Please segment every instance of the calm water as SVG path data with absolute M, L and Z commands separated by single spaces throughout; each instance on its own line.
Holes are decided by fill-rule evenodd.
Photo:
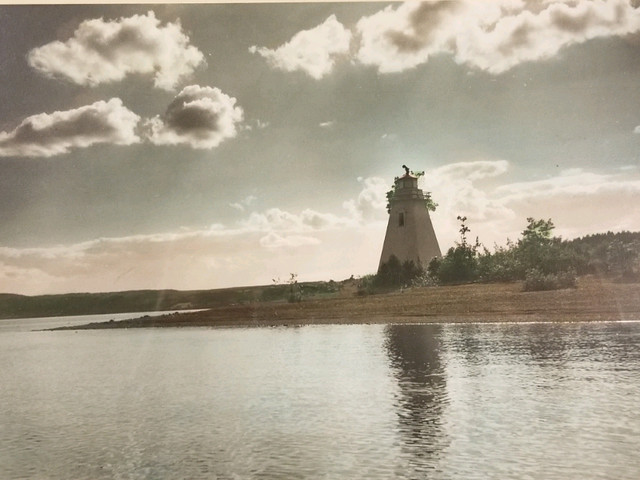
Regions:
M 0 322 L 0 479 L 191 479 L 294 478 L 573 479 L 638 479 L 640 467 L 640 323 L 606 324 L 449 325 L 414 326 L 368 325 L 248 329 L 157 329 L 98 331 L 31 332 L 27 326 L 68 323 L 67 319 Z

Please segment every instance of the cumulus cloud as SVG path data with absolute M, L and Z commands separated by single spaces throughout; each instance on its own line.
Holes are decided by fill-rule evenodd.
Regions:
M 264 233 L 260 240 L 260 245 L 271 249 L 280 248 L 290 248 L 308 245 L 316 245 L 321 243 L 318 237 L 331 232 L 350 230 L 356 230 L 363 227 L 365 223 L 386 218 L 384 194 L 382 184 L 382 179 L 376 178 L 358 180 L 365 185 L 356 200 L 345 201 L 343 205 L 347 213 L 342 215 L 307 209 L 294 213 L 278 208 L 271 208 L 261 212 L 252 212 L 244 219 L 239 222 L 240 228 L 250 231 Z M 372 211 L 377 208 L 377 215 Z
M 473 0 L 443 1 L 432 0 L 424 2 L 408 2 L 396 8 L 390 6 L 370 16 L 362 18 L 356 26 L 360 41 L 357 59 L 363 64 L 376 66 L 381 73 L 398 72 L 426 63 L 435 54 L 451 54 L 457 62 L 497 74 L 504 72 L 523 62 L 543 60 L 556 55 L 561 48 L 599 37 L 626 35 L 640 30 L 640 12 L 630 1 L 620 0 L 604 1 L 600 0 L 552 1 L 547 2 L 512 0 L 498 0 L 490 2 L 478 2 Z
M 270 231 L 275 230 L 293 232 L 310 232 L 314 230 L 322 230 L 338 228 L 354 224 L 354 219 L 347 217 L 343 217 L 329 213 L 323 213 L 310 209 L 306 209 L 298 214 L 293 213 L 277 208 L 271 208 L 262 213 L 252 212 L 249 217 L 241 222 L 244 227 L 259 231 Z
M 307 209 L 294 213 L 275 207 L 264 211 L 247 214 L 233 226 L 216 224 L 204 229 L 183 228 L 170 232 L 113 238 L 102 238 L 77 244 L 35 248 L 12 248 L 0 246 L 0 291 L 32 294 L 75 291 L 103 291 L 117 289 L 156 288 L 209 288 L 270 282 L 275 277 L 285 278 L 292 272 L 300 272 L 300 279 L 345 278 L 353 274 L 368 273 L 376 265 L 384 234 L 384 223 L 368 224 L 348 213 L 337 214 Z M 246 207 L 255 203 L 255 197 L 249 196 L 238 203 Z M 361 180 L 367 190 L 370 180 Z
M 472 229 L 472 235 L 479 235 L 482 241 L 488 241 L 490 246 L 494 241 L 503 242 L 507 236 L 513 235 L 513 222 L 517 220 L 517 214 L 497 197 L 494 191 L 483 186 L 482 182 L 489 180 L 495 181 L 508 170 L 508 162 L 504 160 L 479 160 L 473 161 L 459 162 L 442 166 L 426 172 L 423 189 L 432 193 L 432 197 L 438 205 L 436 212 L 431 215 L 440 245 L 443 251 L 457 239 L 459 226 L 456 217 L 460 215 L 467 216 Z
M 289 248 L 293 248 L 308 245 L 316 245 L 322 242 L 316 238 L 308 236 L 296 235 L 290 235 L 284 236 L 275 232 L 270 232 L 260 239 L 260 245 L 267 248 L 280 248 L 284 247 Z
M 639 125 L 635 127 L 634 132 L 636 134 L 640 134 L 640 125 Z
M 243 109 L 236 105 L 236 99 L 225 94 L 219 88 L 205 87 L 192 85 L 184 88 L 169 105 L 165 113 L 161 116 L 156 116 L 145 123 L 149 131 L 148 138 L 152 143 L 160 145 L 171 144 L 169 145 L 185 144 L 197 149 L 209 149 L 217 147 L 224 139 L 236 137 L 237 131 L 237 126 L 243 119 Z
M 434 170 L 433 175 L 440 176 L 446 176 L 454 178 L 459 178 L 472 181 L 499 176 L 506 172 L 509 164 L 506 160 L 494 160 L 490 161 L 482 160 L 476 160 L 478 161 L 459 162 L 440 167 Z
M 503 202 L 515 211 L 538 218 L 552 218 L 557 227 L 556 234 L 566 238 L 571 238 L 591 233 L 640 229 L 640 179 L 637 175 L 623 174 L 603 174 L 577 170 L 544 180 L 506 185 L 497 190 L 496 194 L 501 196 Z
M 349 53 L 352 34 L 337 19 L 335 15 L 331 15 L 325 22 L 311 29 L 299 32 L 292 37 L 290 41 L 275 49 L 253 46 L 248 50 L 265 58 L 270 65 L 274 68 L 289 72 L 296 71 L 301 71 L 306 73 L 316 80 L 320 79 L 332 72 L 335 62 L 338 57 Z
M 541 180 L 513 183 L 500 186 L 496 190 L 503 200 L 509 202 L 527 200 L 534 198 L 540 199 L 560 194 L 579 195 L 590 195 L 612 189 L 619 190 L 620 184 L 620 178 L 613 175 L 608 175 L 584 171 L 582 168 L 561 171 L 559 175 Z M 624 182 L 623 184 L 639 190 L 640 185 L 636 182 Z
M 283 277 L 304 267 L 308 270 L 348 276 L 344 268 L 354 269 L 353 253 L 341 245 L 351 237 L 363 245 L 380 236 L 361 235 L 359 223 L 350 218 L 306 209 L 297 214 L 274 208 L 261 213 L 254 212 L 236 225 L 226 226 L 217 224 L 205 229 L 183 228 L 173 232 L 113 238 L 103 238 L 75 244 L 36 248 L 18 248 L 0 247 L 0 292 L 18 292 L 30 294 L 75 291 L 103 291 L 111 289 L 159 288 L 207 288 L 254 283 L 269 283 L 272 277 Z M 376 256 L 378 250 L 369 248 L 371 255 Z
M 606 231 L 637 230 L 640 226 L 640 177 L 629 173 L 603 174 L 577 169 L 567 170 L 549 178 L 504 184 L 492 187 L 508 169 L 508 162 L 502 160 L 459 162 L 434 169 L 426 174 L 427 190 L 431 190 L 439 206 L 432 218 L 441 246 L 451 245 L 459 236 L 456 215 L 467 216 L 472 236 L 479 236 L 480 241 L 490 247 L 495 243 L 504 244 L 507 238 L 516 239 L 525 226 L 527 217 L 552 218 L 557 227 L 555 234 L 568 238 Z M 626 205 L 625 209 L 620 209 L 621 204 Z
M 120 98 L 113 98 L 108 101 L 99 101 L 89 105 L 70 110 L 39 114 L 28 117 L 12 132 L 0 132 L 0 156 L 42 156 L 47 157 L 68 152 L 74 148 L 82 148 L 101 143 L 128 145 L 139 142 L 140 138 L 134 133 L 141 117 L 124 107 Z
M 359 178 L 358 180 L 364 187 L 355 199 L 351 199 L 343 203 L 343 207 L 348 211 L 353 218 L 363 221 L 367 221 L 382 220 L 386 218 L 386 193 L 390 188 L 390 182 L 378 177 L 372 177 L 368 178 Z
M 239 202 L 230 203 L 229 205 L 233 208 L 234 208 L 240 211 L 244 211 L 252 204 L 257 200 L 257 197 L 253 195 L 249 195 L 243 199 Z
M 29 65 L 47 76 L 63 78 L 77 84 L 94 86 L 104 82 L 118 81 L 131 74 L 153 75 L 155 87 L 172 91 L 180 81 L 192 74 L 196 67 L 204 63 L 204 55 L 195 47 L 191 45 L 179 22 L 162 25 L 151 10 L 145 15 L 136 15 L 111 21 L 100 18 L 83 21 L 76 30 L 73 36 L 64 42 L 55 41 L 31 50 L 28 55 Z

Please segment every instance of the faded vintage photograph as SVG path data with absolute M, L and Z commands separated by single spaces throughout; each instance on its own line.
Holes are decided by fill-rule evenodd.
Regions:
M 430 0 L 422 2 L 71 4 L 0 4 L 0 479 L 316 479 L 485 479 L 489 478 L 636 479 L 640 470 L 640 159 L 640 3 L 636 0 Z

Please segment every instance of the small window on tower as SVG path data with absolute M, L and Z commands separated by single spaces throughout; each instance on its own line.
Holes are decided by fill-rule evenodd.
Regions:
M 404 216 L 404 212 L 400 212 L 399 215 L 399 226 L 402 227 L 404 226 L 405 219 Z

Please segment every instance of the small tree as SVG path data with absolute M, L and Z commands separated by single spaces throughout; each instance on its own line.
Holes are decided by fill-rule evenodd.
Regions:
M 480 245 L 477 237 L 475 244 L 472 245 L 467 242 L 467 233 L 471 232 L 466 224 L 467 216 L 458 216 L 457 219 L 462 223 L 459 230 L 461 237 L 460 242 L 456 242 L 456 246 L 449 249 L 443 258 L 435 258 L 429 263 L 428 270 L 428 274 L 433 278 L 440 283 L 459 283 L 473 281 L 477 279 L 479 275 L 478 266 L 478 249 Z
M 519 270 L 518 274 L 519 278 L 523 278 L 527 271 L 535 269 L 540 271 L 544 274 L 556 274 L 573 270 L 578 271 L 582 262 L 580 255 L 565 242 L 558 237 L 552 237 L 554 225 L 551 219 L 545 220 L 537 220 L 527 217 L 528 224 L 516 246 L 515 253 Z
M 522 233 L 522 239 L 518 242 L 521 244 L 549 244 L 551 240 L 553 230 L 555 227 L 551 219 L 546 220 L 536 220 L 531 217 L 527 218 L 528 225 Z
M 520 272 L 524 271 L 520 265 L 519 261 L 516 254 L 516 248 L 514 244 L 511 240 L 507 240 L 506 246 L 499 246 L 495 245 L 493 253 L 485 248 L 482 254 L 479 255 L 478 262 L 479 275 L 481 280 L 489 282 L 498 281 L 514 281 L 520 278 Z
M 290 303 L 299 302 L 302 300 L 302 287 L 298 284 L 297 277 L 298 275 L 295 273 L 291 273 L 288 281 L 287 282 L 289 287 L 289 291 L 288 300 Z

